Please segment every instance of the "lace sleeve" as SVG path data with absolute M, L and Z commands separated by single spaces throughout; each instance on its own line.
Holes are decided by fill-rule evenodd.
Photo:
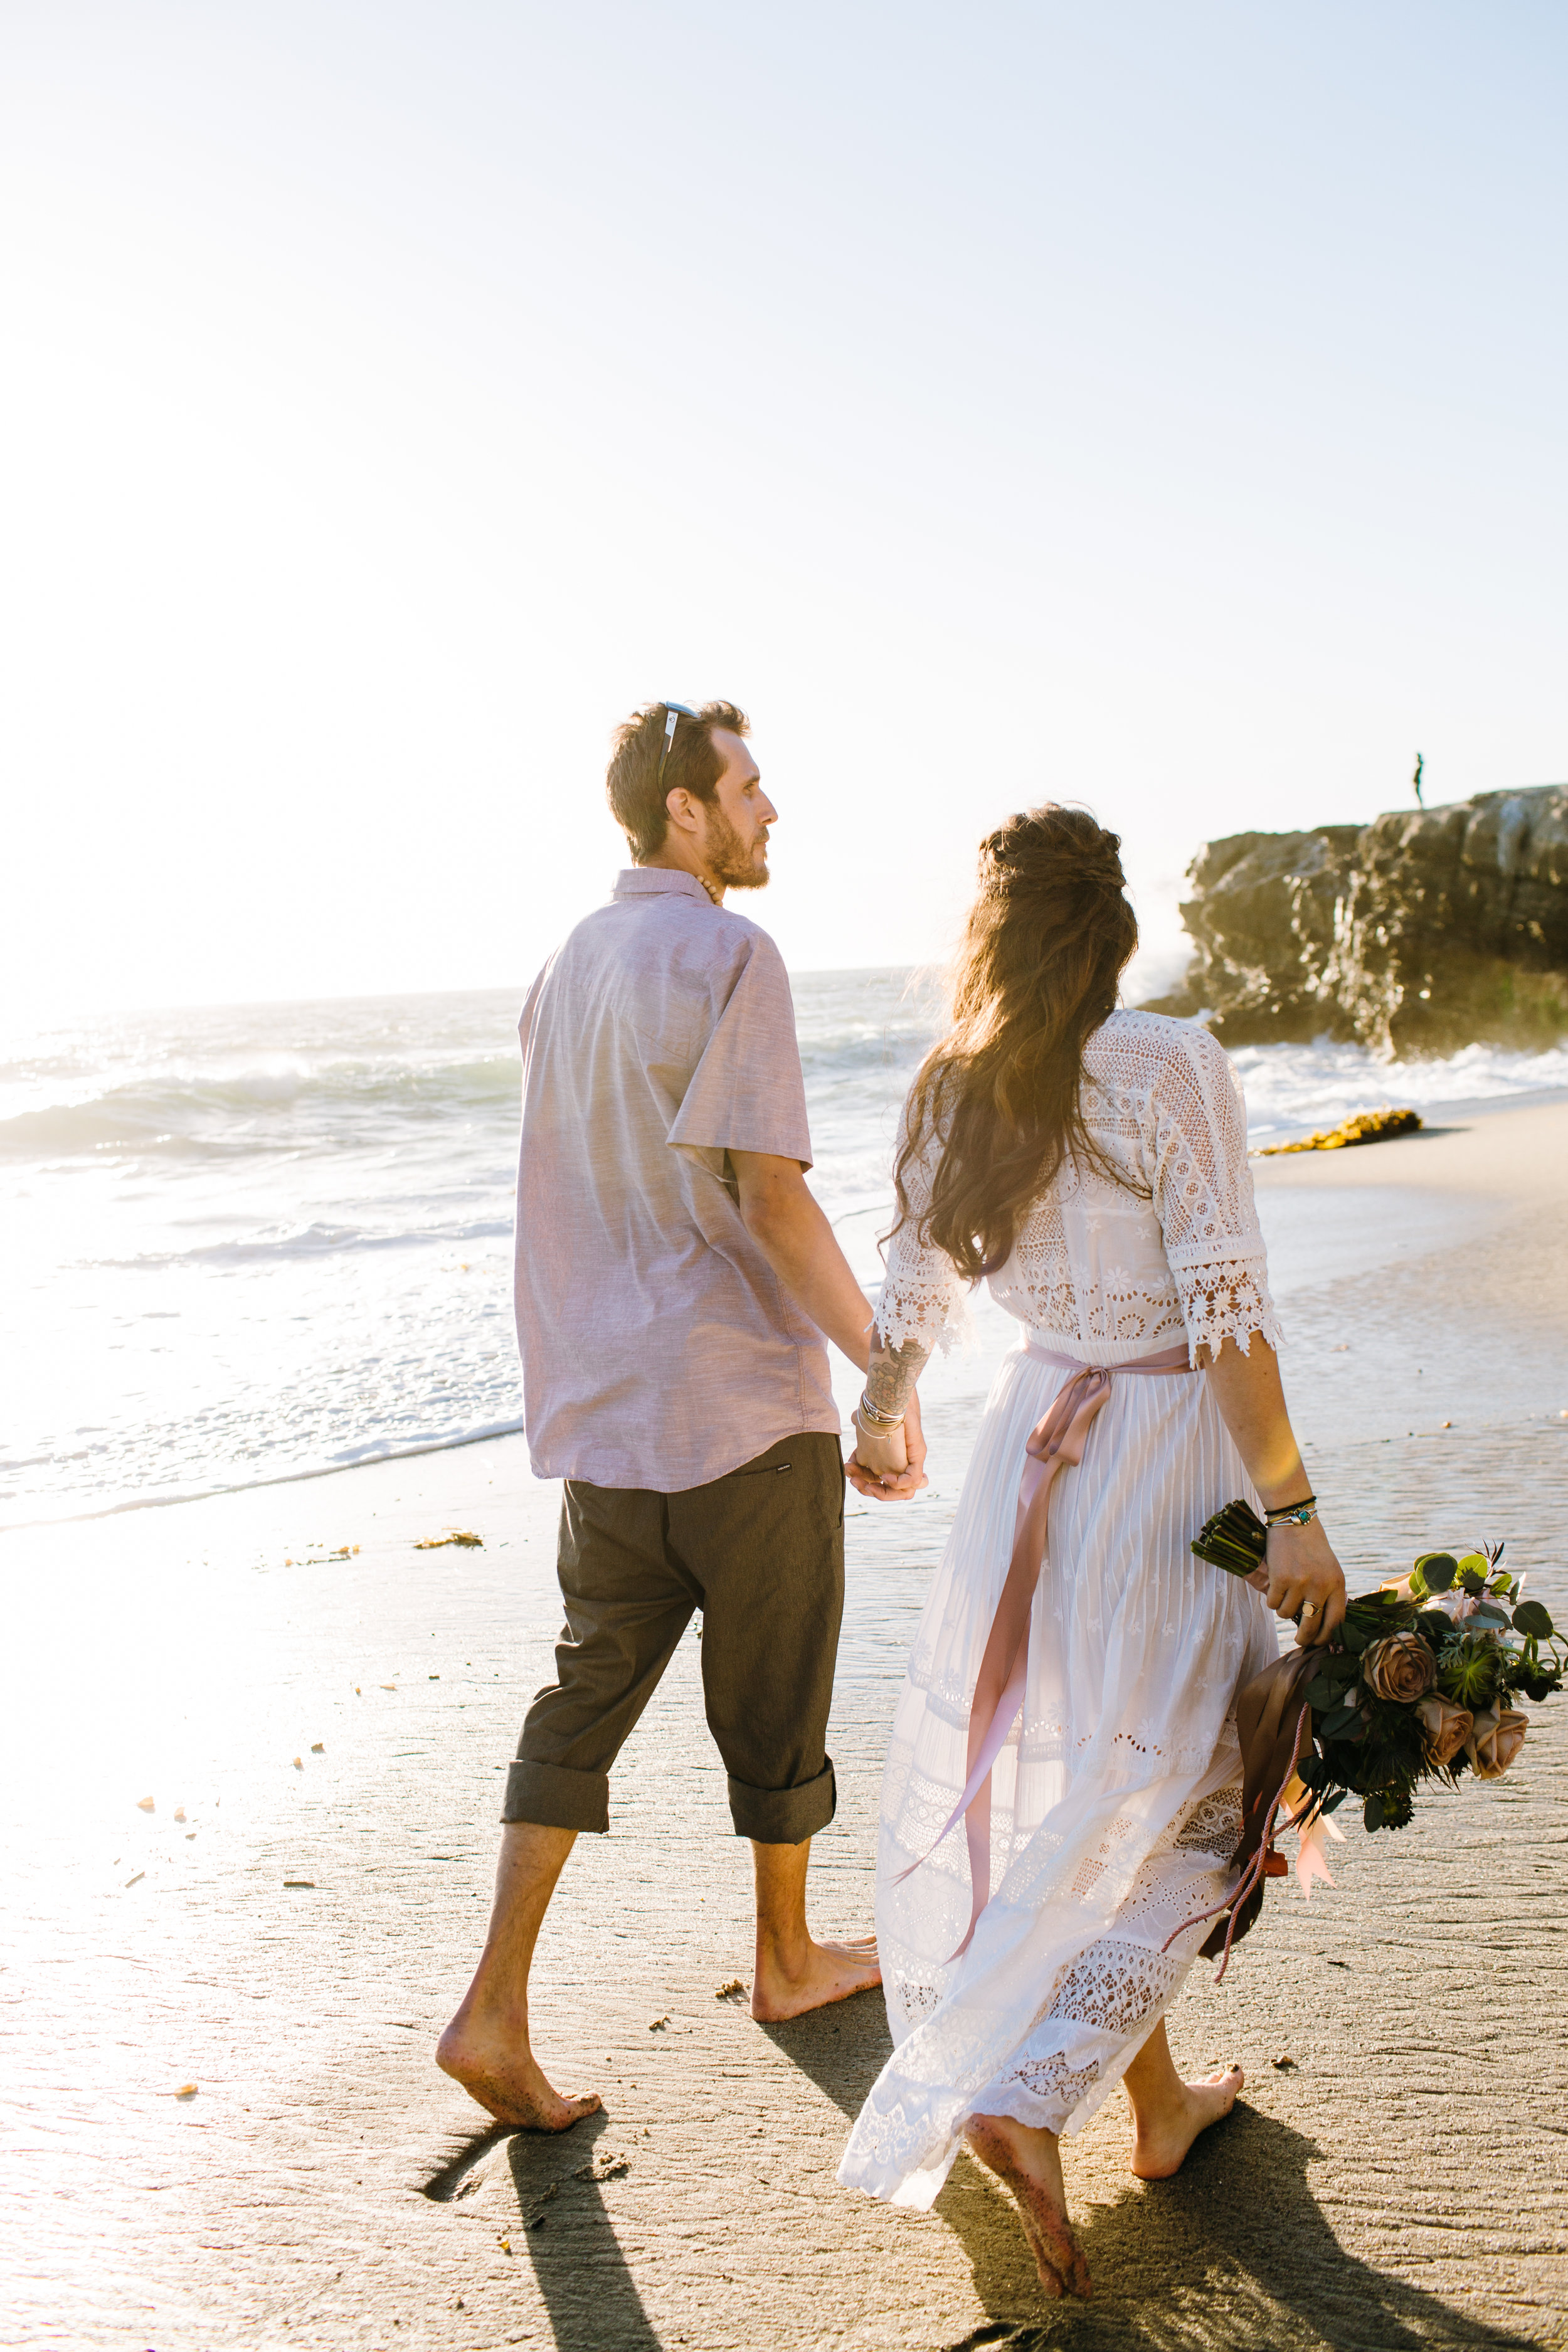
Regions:
M 917 1229 L 920 1217 L 929 1204 L 935 1161 L 941 1145 L 931 1139 L 924 1152 L 905 1169 L 905 1186 L 910 1208 L 889 1242 L 885 1279 L 876 1314 L 877 1327 L 886 1346 L 895 1349 L 912 1340 L 927 1350 L 950 1351 L 965 1328 L 963 1281 L 943 1251 L 920 1244 Z M 902 1151 L 906 1129 L 900 1119 L 898 1150 Z
M 1282 1335 L 1268 1286 L 1266 1250 L 1257 1213 L 1247 1150 L 1246 1115 L 1240 1083 L 1226 1054 L 1206 1032 L 1184 1025 L 1175 1028 L 1151 1097 L 1153 1200 L 1192 1349 L 1206 1343 L 1215 1351 L 1228 1336 L 1247 1353 L 1253 1332 L 1278 1347 Z

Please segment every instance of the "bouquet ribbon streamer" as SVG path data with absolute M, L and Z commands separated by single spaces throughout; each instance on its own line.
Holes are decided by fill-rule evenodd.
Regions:
M 1185 1930 L 1219 1912 L 1225 1915 L 1200 1948 L 1205 1957 L 1221 1957 L 1215 1981 L 1223 1980 L 1233 1943 L 1247 1933 L 1261 1906 L 1279 1806 L 1289 1808 L 1282 1826 L 1297 1830 L 1301 1843 L 1296 1869 L 1306 1895 L 1318 1875 L 1333 1885 L 1323 1857 L 1323 1834 L 1343 1838 L 1334 1823 L 1321 1813 L 1320 1798 L 1304 1790 L 1298 1803 L 1289 1795 L 1304 1743 L 1310 1747 L 1311 1710 L 1301 1687 L 1316 1669 L 1316 1653 L 1310 1648 L 1290 1648 L 1242 1688 L 1237 1698 L 1237 1719 L 1244 1777 L 1242 1830 L 1231 1864 L 1241 1870 L 1240 1879 L 1221 1903 L 1184 1922 L 1165 1941 L 1165 1951 Z
M 898 1885 L 927 1862 L 962 1817 L 965 1822 L 973 1892 L 970 1925 L 951 1959 L 957 1960 L 967 1950 L 991 1893 L 990 1789 L 992 1769 L 1023 1706 L 1027 1677 L 1029 1625 L 1034 1598 L 1047 1552 L 1049 1503 L 1055 1481 L 1061 1469 L 1080 1465 L 1091 1423 L 1110 1397 L 1113 1379 L 1126 1375 L 1184 1374 L 1192 1372 L 1186 1343 L 1127 1364 L 1089 1367 L 1029 1342 L 1030 1356 L 1072 1373 L 1027 1438 L 1010 1561 L 984 1653 L 969 1718 L 965 1784 L 958 1803 L 926 1853 L 896 1875 Z

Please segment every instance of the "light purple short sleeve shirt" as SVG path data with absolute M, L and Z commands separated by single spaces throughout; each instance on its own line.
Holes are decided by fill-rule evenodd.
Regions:
M 775 945 L 755 923 L 713 904 L 696 877 L 672 870 L 637 867 L 620 875 L 611 902 L 578 925 L 533 984 L 521 1016 L 523 1089 L 516 1238 L 515 1295 L 527 1433 L 537 1475 L 679 1492 L 725 1475 L 794 1433 L 841 1430 L 820 1333 L 789 1298 L 741 1220 L 726 1151 L 755 1151 L 812 1162 L 789 980 Z

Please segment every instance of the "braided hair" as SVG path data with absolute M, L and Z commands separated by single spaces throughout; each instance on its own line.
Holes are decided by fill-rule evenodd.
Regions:
M 905 1174 L 934 1139 L 941 1146 L 930 1202 L 917 1221 L 921 1244 L 939 1246 L 971 1281 L 1005 1263 L 1026 1211 L 1056 1175 L 1066 1152 L 1125 1182 L 1086 1133 L 1079 1101 L 1084 1045 L 1115 1008 L 1121 974 L 1138 945 L 1137 921 L 1125 895 L 1120 836 L 1101 827 L 1087 811 L 1049 803 L 1011 817 L 980 845 L 980 892 L 971 909 L 952 974 L 951 1027 L 916 1075 L 895 1174 L 900 1223 L 911 1214 Z

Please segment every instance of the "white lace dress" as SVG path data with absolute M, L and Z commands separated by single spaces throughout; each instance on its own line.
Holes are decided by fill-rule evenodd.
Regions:
M 1202 1374 L 1181 1372 L 1114 1378 L 1079 1466 L 1063 1470 L 1051 1499 L 1049 1550 L 1032 1604 L 1025 1706 L 991 1775 L 991 1894 L 967 1952 L 953 1959 L 972 1914 L 969 1861 L 962 1825 L 920 1866 L 964 1789 L 969 1717 L 981 1661 L 1010 1559 L 1026 1441 L 1071 1374 L 1027 1351 L 1027 1339 L 1081 1364 L 1121 1366 L 1180 1344 L 1279 1338 L 1247 1164 L 1245 1110 L 1233 1066 L 1208 1034 L 1153 1014 L 1117 1013 L 1089 1041 L 1081 1100 L 1086 1128 L 1135 1190 L 1067 1163 L 1030 1213 L 991 1293 L 1025 1328 L 994 1381 L 943 1559 L 923 1611 L 893 1726 L 882 1793 L 876 1922 L 895 2050 L 852 2129 L 838 2179 L 902 2205 L 928 2207 L 945 2179 L 968 2116 L 985 2112 L 1068 2133 L 1088 2122 L 1176 1993 L 1207 1927 L 1193 1927 L 1164 1952 L 1172 1929 L 1225 1898 L 1239 1822 L 1241 1777 L 1232 1708 L 1239 1686 L 1278 1654 L 1274 1622 L 1257 1591 L 1192 1557 L 1189 1540 L 1211 1512 L 1252 1487 Z M 878 1324 L 889 1343 L 944 1341 L 963 1286 L 947 1258 L 918 1246 L 909 1222 L 893 1240 Z

